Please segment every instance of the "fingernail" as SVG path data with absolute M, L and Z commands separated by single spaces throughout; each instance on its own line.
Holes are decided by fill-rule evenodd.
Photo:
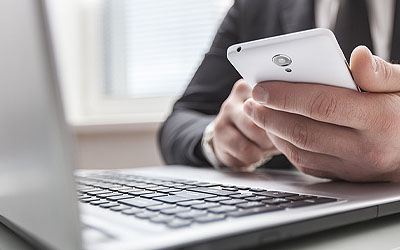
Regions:
M 252 95 L 254 100 L 260 103 L 266 103 L 268 97 L 268 93 L 266 89 L 261 85 L 257 85 L 253 88 Z
M 244 111 L 248 116 L 252 118 L 254 113 L 254 109 L 253 104 L 251 101 L 248 101 L 244 106 Z

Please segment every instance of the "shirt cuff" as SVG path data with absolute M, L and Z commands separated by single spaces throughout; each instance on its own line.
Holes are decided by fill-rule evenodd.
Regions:
M 201 147 L 204 155 L 206 159 L 214 168 L 219 169 L 224 165 L 217 159 L 212 143 L 212 140 L 214 136 L 214 132 L 215 120 L 214 120 L 208 124 L 204 130 L 201 142 Z

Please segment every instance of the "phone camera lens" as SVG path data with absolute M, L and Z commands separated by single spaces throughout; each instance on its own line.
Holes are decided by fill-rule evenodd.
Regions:
M 272 59 L 273 63 L 274 63 L 279 66 L 284 67 L 290 65 L 292 62 L 291 58 L 289 56 L 282 54 L 278 54 L 274 56 L 273 57 Z
M 242 48 L 240 47 L 238 47 L 237 50 L 237 52 L 240 52 Z

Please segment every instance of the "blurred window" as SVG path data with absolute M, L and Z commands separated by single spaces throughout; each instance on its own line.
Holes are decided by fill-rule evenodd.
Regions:
M 103 38 L 103 70 L 104 74 L 103 92 L 106 96 L 135 98 L 140 97 L 175 96 L 181 94 L 189 82 L 203 57 L 209 48 L 216 31 L 228 9 L 232 4 L 234 0 L 103 0 L 102 34 Z

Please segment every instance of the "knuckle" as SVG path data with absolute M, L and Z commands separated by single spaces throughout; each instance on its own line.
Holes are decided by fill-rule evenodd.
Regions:
M 231 113 L 234 108 L 234 104 L 233 106 L 232 101 L 230 97 L 228 97 L 223 103 L 221 106 L 221 110 L 224 114 L 227 113 Z
M 308 175 L 309 173 L 310 175 L 309 169 L 301 166 L 295 166 L 299 171 L 303 173 Z
M 311 100 L 309 107 L 309 114 L 311 118 L 333 119 L 334 121 L 334 114 L 336 113 L 338 102 L 338 100 L 334 95 L 322 92 L 317 95 L 313 98 Z
M 387 83 L 389 82 L 391 78 L 393 73 L 392 66 L 390 64 L 380 60 L 376 60 L 378 64 L 381 64 L 377 67 L 379 68 L 383 71 L 382 72 L 384 78 L 384 82 Z
M 257 148 L 249 142 L 243 138 L 236 138 L 232 144 L 234 148 L 232 148 L 232 151 L 238 156 L 239 160 L 240 160 L 248 164 L 255 162 L 259 159 L 259 157 L 257 153 Z
M 386 157 L 384 151 L 380 149 L 376 146 L 369 146 L 366 150 L 364 154 L 364 158 L 367 162 L 367 164 L 373 172 L 380 172 L 384 170 L 386 165 Z
M 240 80 L 236 81 L 232 89 L 232 93 L 241 93 L 249 90 L 250 88 L 246 82 L 245 83 L 244 79 L 238 79 Z
M 298 123 L 294 124 L 289 135 L 290 140 L 296 145 L 300 147 L 301 148 L 306 149 L 310 147 L 311 147 L 312 141 L 309 129 L 306 125 Z
M 217 118 L 214 126 L 214 132 L 217 136 L 222 130 L 223 132 L 224 127 L 226 127 L 226 126 L 222 118 L 218 118 L 218 120 Z
M 254 116 L 253 118 L 256 123 L 256 126 L 260 127 L 263 129 L 264 129 L 268 128 L 270 123 L 269 119 L 270 117 L 268 114 L 268 110 L 266 107 L 259 105 L 254 105 Z
M 300 150 L 295 147 L 291 147 L 289 148 L 288 157 L 292 163 L 294 165 L 298 168 L 304 168 L 305 166 L 303 159 L 300 154 Z

